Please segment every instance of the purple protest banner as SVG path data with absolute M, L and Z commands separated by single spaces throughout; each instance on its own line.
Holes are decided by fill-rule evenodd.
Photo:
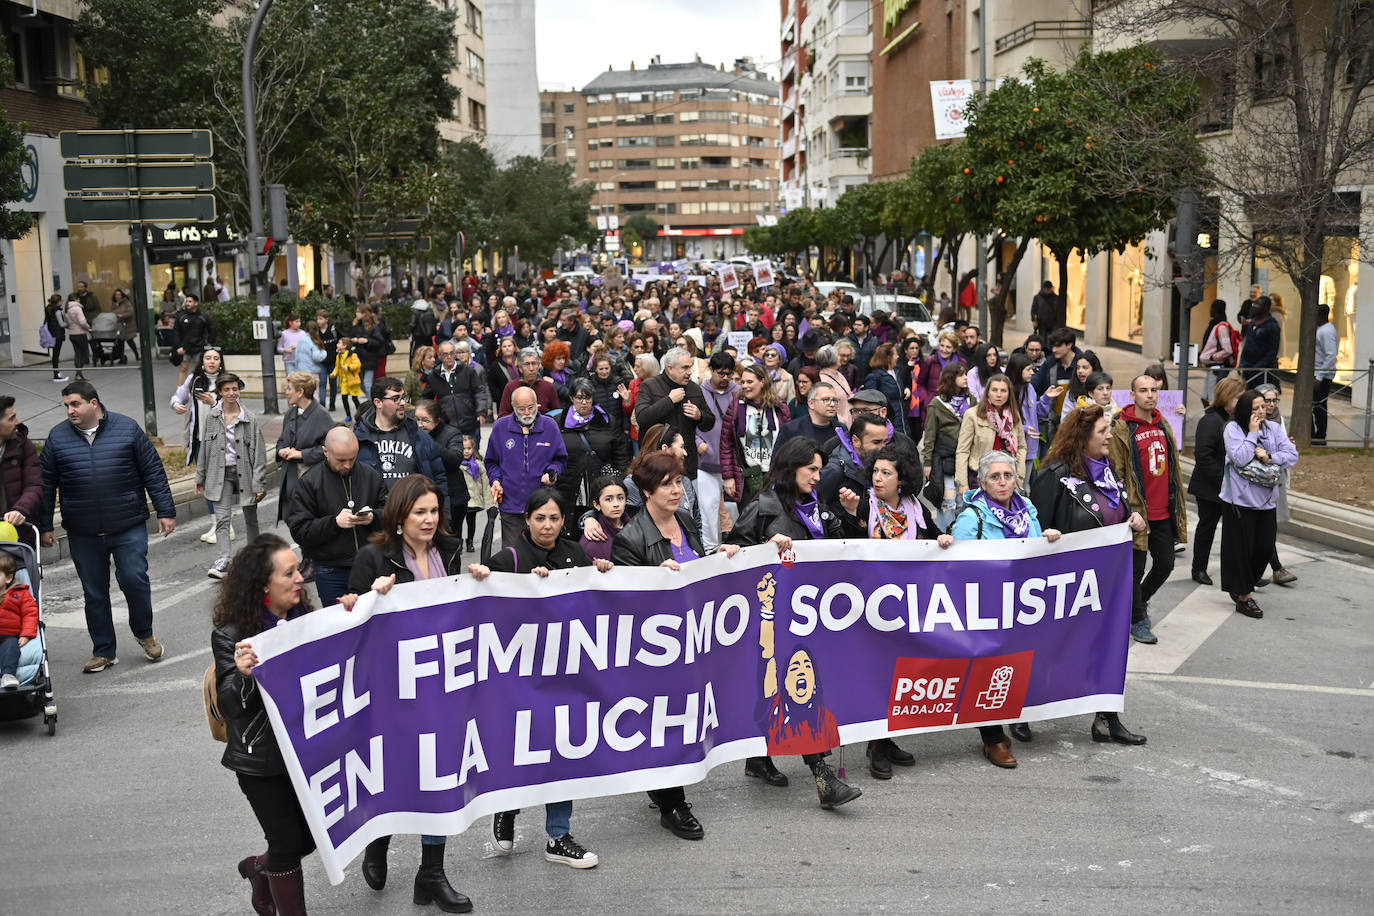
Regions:
M 1180 409 L 1183 405 L 1183 391 L 1162 388 L 1158 393 L 1157 408 L 1171 427 L 1175 443 L 1180 445 L 1183 441 L 1185 413 Z M 1112 394 L 1113 404 L 1122 409 L 1133 403 L 1130 389 L 1113 389 Z
M 841 541 L 800 543 L 784 563 L 770 545 L 691 562 L 676 574 L 659 568 L 557 571 L 548 577 L 496 574 L 480 583 L 467 576 L 398 586 L 386 596 L 365 595 L 353 612 L 330 607 L 260 634 L 251 641 L 262 661 L 255 672 L 294 784 L 332 883 L 369 840 L 389 833 L 455 835 L 488 814 L 542 803 L 691 784 L 721 764 L 764 753 L 799 754 L 891 735 L 1122 709 L 1132 585 L 1129 530 L 1121 525 L 1059 539 L 960 542 L 943 551 L 933 542 Z

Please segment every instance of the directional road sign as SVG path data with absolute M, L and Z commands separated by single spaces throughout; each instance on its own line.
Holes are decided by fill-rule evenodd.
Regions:
M 69 191 L 108 190 L 176 191 L 207 191 L 215 188 L 215 169 L 210 162 L 173 163 L 140 162 L 131 167 L 125 164 L 66 164 L 63 170 L 65 188 Z
M 373 252 L 385 251 L 394 249 L 399 250 L 427 251 L 431 250 L 431 237 L 422 237 L 410 236 L 385 238 L 369 237 L 364 239 L 362 245 L 364 251 Z
M 414 236 L 418 233 L 422 219 L 418 218 L 398 219 L 391 223 L 380 223 L 369 226 L 366 231 L 366 236 L 370 238 L 396 238 L 408 236 Z
M 64 200 L 67 223 L 75 224 L 91 222 L 132 222 L 136 221 L 181 223 L 198 222 L 215 222 L 217 215 L 215 199 L 211 194 L 188 195 L 169 194 L 148 196 L 140 198 L 115 196 L 107 197 L 69 197 Z
M 210 130 L 141 130 L 133 132 L 133 156 L 142 159 L 175 159 L 208 158 L 213 154 L 212 134 Z M 91 131 L 63 131 L 60 135 L 60 151 L 63 158 L 125 158 L 129 156 L 125 130 L 95 130 Z

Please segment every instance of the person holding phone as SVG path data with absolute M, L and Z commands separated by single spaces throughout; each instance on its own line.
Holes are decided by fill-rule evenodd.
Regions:
M 380 513 L 386 490 L 381 474 L 369 465 L 358 463 L 358 440 L 347 427 L 333 427 L 325 437 L 323 451 L 325 460 L 305 470 L 290 494 L 286 518 L 293 539 L 300 545 L 303 556 L 315 563 L 315 583 L 322 607 L 330 607 L 348 592 L 349 577 L 357 555 L 380 526 Z

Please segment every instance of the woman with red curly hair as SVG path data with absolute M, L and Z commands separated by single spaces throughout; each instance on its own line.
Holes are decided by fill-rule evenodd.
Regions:
M 569 344 L 561 340 L 553 340 L 545 344 L 541 360 L 543 368 L 541 375 L 553 384 L 557 392 L 562 409 L 566 412 L 571 404 L 571 384 L 574 379 L 574 373 L 569 366 L 571 351 Z

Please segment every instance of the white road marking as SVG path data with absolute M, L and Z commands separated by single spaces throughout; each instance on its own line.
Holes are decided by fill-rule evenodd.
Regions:
M 199 676 L 192 677 L 124 684 L 95 684 L 90 689 L 78 690 L 74 692 L 58 694 L 58 701 L 97 698 L 112 695 L 139 695 L 169 692 L 184 692 L 189 696 L 201 687 L 203 679 Z M 99 674 L 86 677 L 98 678 Z
M 181 662 L 202 659 L 212 652 L 210 646 L 197 650 L 174 656 L 165 657 L 157 663 L 143 666 L 134 666 L 121 671 L 113 677 L 118 681 L 142 671 L 156 671 Z
M 1369 810 L 1352 813 L 1348 816 L 1348 820 L 1357 825 L 1362 826 L 1367 829 L 1374 830 L 1374 810 Z
M 220 580 L 206 578 L 196 584 L 177 591 L 153 604 L 154 616 L 169 608 L 182 606 L 190 599 L 218 585 Z M 78 607 L 71 610 L 45 612 L 44 620 L 48 627 L 85 630 L 86 626 L 84 607 Z M 115 599 L 123 596 L 112 582 L 111 596 L 114 616 L 118 622 L 122 607 L 127 617 L 126 603 Z M 81 602 L 81 597 L 77 596 L 76 601 Z
M 1176 671 L 1234 611 L 1234 605 L 1224 593 L 1208 588 L 1196 588 L 1181 601 L 1153 628 L 1160 642 L 1152 646 L 1133 643 L 1128 656 L 1127 673 L 1145 672 L 1169 674 Z
M 1222 678 L 1192 676 L 1140 671 L 1132 671 L 1128 664 L 1128 676 L 1137 680 L 1186 683 L 1253 689 L 1260 689 L 1341 695 L 1374 698 L 1374 687 L 1368 688 L 1253 681 Z

